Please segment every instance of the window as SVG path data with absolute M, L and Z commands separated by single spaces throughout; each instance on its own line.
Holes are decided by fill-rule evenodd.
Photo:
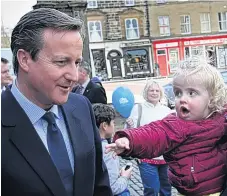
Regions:
M 164 50 L 157 50 L 157 55 L 165 55 L 166 53 L 166 51 Z
M 218 68 L 225 68 L 226 70 L 227 66 L 227 46 L 218 46 Z
M 200 16 L 201 29 L 201 33 L 204 33 L 211 32 L 210 19 L 210 14 L 208 13 L 201 13 Z
M 185 53 L 184 51 L 185 57 L 186 59 L 194 56 L 203 56 L 205 53 L 204 47 L 202 46 L 193 46 L 191 47 L 185 47 Z
M 190 34 L 191 32 L 191 31 L 190 16 L 188 15 L 184 15 L 180 16 L 180 28 L 181 34 Z
M 218 13 L 219 25 L 219 30 L 222 31 L 227 31 L 227 12 L 221 12 L 223 13 Z
M 128 6 L 134 6 L 134 0 L 125 0 L 125 5 Z
M 170 31 L 169 18 L 168 16 L 159 16 L 158 18 L 160 33 L 161 36 L 168 36 L 170 35 Z
M 138 23 L 137 19 L 127 19 L 125 20 L 126 32 L 126 38 L 129 39 L 135 39 L 139 38 L 139 30 Z
M 97 0 L 87 0 L 87 8 L 97 8 L 98 7 L 97 4 Z
M 128 50 L 125 52 L 124 59 L 126 68 L 127 76 L 131 71 L 131 73 L 134 72 L 139 73 L 137 72 L 150 73 L 149 68 L 149 58 L 148 51 L 145 49 L 136 49 L 134 50 Z
M 98 42 L 103 40 L 102 33 L 102 29 L 101 22 L 99 21 L 89 21 L 88 24 L 89 34 L 89 38 L 91 42 Z

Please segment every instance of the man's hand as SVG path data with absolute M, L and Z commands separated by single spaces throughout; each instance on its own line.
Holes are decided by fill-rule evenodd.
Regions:
M 125 151 L 125 149 L 129 150 L 130 149 L 129 144 L 129 140 L 125 137 L 121 138 L 120 138 L 115 141 L 115 143 L 110 144 L 106 145 L 106 149 L 105 153 L 108 153 L 112 151 L 116 153 L 117 155 Z

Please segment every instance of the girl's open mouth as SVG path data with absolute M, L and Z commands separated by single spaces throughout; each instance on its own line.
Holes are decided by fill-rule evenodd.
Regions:
M 180 110 L 182 114 L 186 115 L 189 114 L 190 111 L 185 107 L 183 106 L 181 106 Z

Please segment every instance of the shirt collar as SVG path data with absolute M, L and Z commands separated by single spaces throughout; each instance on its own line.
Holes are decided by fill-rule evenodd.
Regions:
M 90 81 L 90 78 L 88 78 L 81 86 L 84 88 L 82 89 L 86 89 L 87 86 Z
M 153 108 L 156 107 L 160 106 L 161 105 L 159 101 L 156 105 L 155 105 L 150 102 L 146 101 L 145 100 L 145 105 L 146 105 Z
M 45 110 L 33 103 L 22 94 L 18 88 L 16 84 L 16 78 L 13 82 L 12 86 L 11 91 L 13 95 L 16 99 L 20 105 L 27 115 L 30 120 L 32 124 L 34 124 L 43 117 L 43 116 L 46 112 Z M 58 107 L 57 105 L 53 105 L 50 110 L 50 111 L 54 113 L 57 118 L 60 118 Z

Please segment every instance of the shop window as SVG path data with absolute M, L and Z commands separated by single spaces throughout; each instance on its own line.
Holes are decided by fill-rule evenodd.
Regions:
M 191 32 L 191 31 L 190 16 L 188 15 L 184 15 L 180 16 L 180 26 L 181 34 L 190 34 Z
M 189 47 L 185 47 L 185 51 L 184 49 L 185 53 L 185 57 L 186 59 L 190 57 L 191 56 L 190 53 Z
M 98 7 L 97 4 L 97 0 L 87 0 L 87 8 L 97 8 Z
M 169 20 L 169 16 L 159 16 L 158 19 L 160 32 L 160 36 L 169 36 L 170 34 L 170 27 Z
M 104 49 L 94 49 L 96 50 L 92 50 L 92 54 L 94 63 L 95 71 L 95 75 L 101 78 L 103 79 L 101 80 L 107 80 L 108 78 L 106 65 L 105 58 L 105 53 Z
M 227 31 L 227 12 L 221 12 L 223 13 L 218 13 L 219 25 L 219 30 L 222 31 Z
M 196 47 L 191 47 L 191 55 L 194 56 L 203 56 L 204 54 L 204 50 L 203 46 L 194 46 Z
M 169 49 L 169 58 L 170 72 L 172 73 L 176 71 L 177 70 L 177 66 L 179 61 L 179 54 L 178 49 L 172 48 L 174 49 Z
M 136 50 L 127 50 L 124 57 L 125 64 L 127 72 L 145 72 L 149 71 L 148 53 L 147 50 L 143 49 L 140 49 Z
M 157 50 L 157 55 L 165 55 L 165 53 L 166 55 L 165 50 Z
M 211 32 L 210 19 L 210 14 L 208 13 L 201 13 L 200 16 L 201 29 L 201 33 L 206 33 Z
M 102 33 L 102 29 L 101 22 L 99 21 L 90 21 L 88 22 L 89 36 L 90 42 L 98 42 L 103 40 Z
M 125 0 L 125 5 L 128 6 L 134 6 L 134 0 Z
M 194 46 L 192 47 L 185 47 L 184 54 L 185 54 L 185 58 L 187 58 L 195 56 L 203 56 L 205 54 L 204 47 L 202 46 Z
M 223 68 L 227 69 L 227 45 L 223 45 L 225 46 L 218 46 L 218 68 Z
M 138 39 L 139 37 L 139 30 L 138 23 L 137 19 L 127 19 L 125 20 L 126 34 L 126 38 L 129 39 Z

